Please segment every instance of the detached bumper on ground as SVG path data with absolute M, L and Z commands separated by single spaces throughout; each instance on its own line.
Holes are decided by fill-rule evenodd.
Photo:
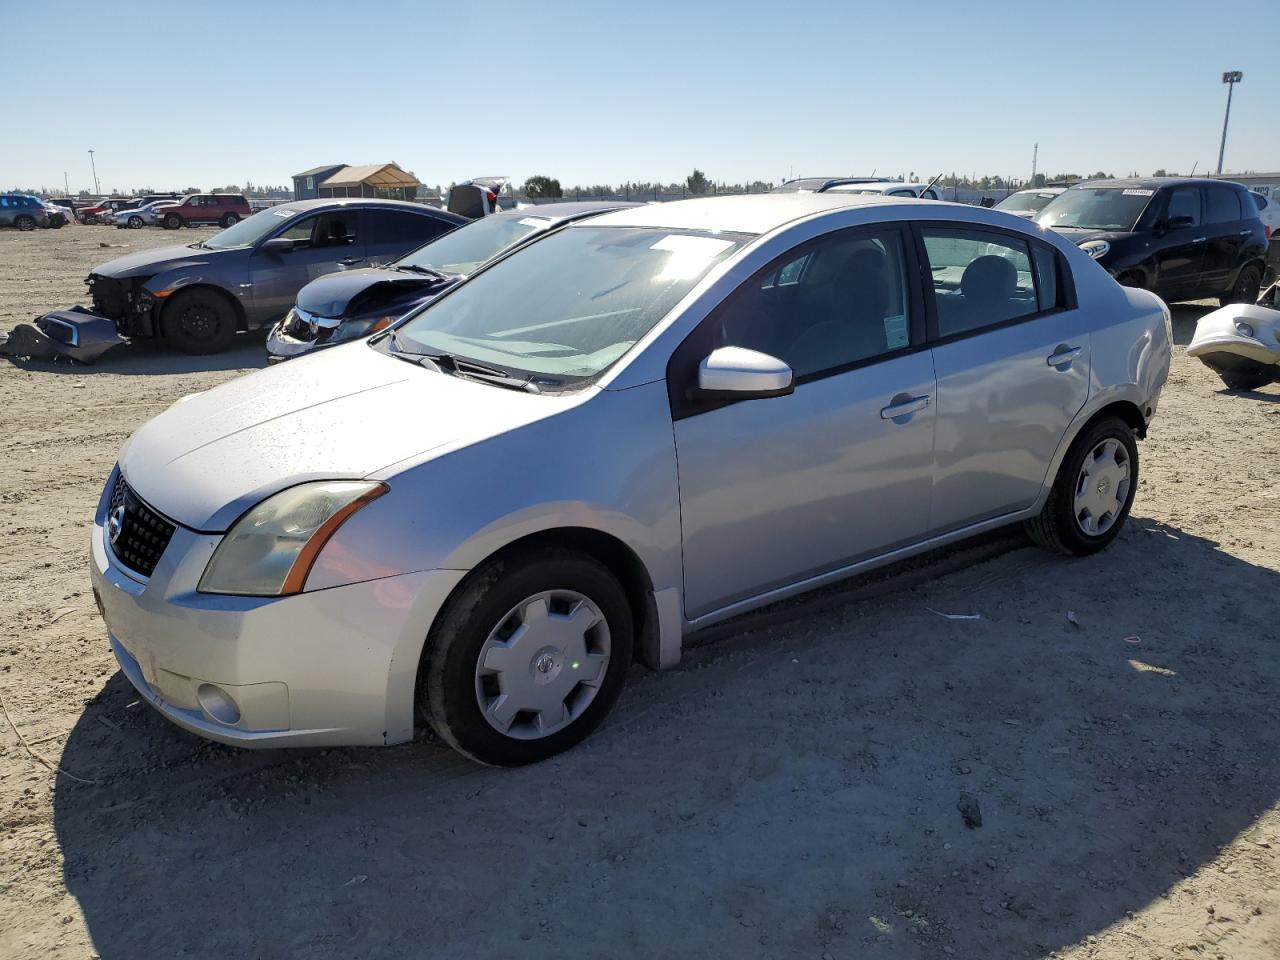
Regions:
M 89 365 L 113 347 L 128 341 L 118 333 L 114 320 L 93 314 L 79 306 L 70 309 L 54 311 L 38 318 L 31 324 L 19 324 L 6 336 L 0 335 L 0 355 L 48 360 L 63 356 Z

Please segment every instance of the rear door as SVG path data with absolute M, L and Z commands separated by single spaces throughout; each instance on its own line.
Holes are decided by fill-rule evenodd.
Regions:
M 373 208 L 365 211 L 364 216 L 365 251 L 369 266 L 383 266 L 452 229 L 454 224 L 440 218 L 403 209 L 387 208 Z
M 1162 296 L 1173 299 L 1182 294 L 1194 292 L 1200 288 L 1206 249 L 1201 192 L 1196 184 L 1170 188 L 1165 199 L 1166 207 L 1153 234 L 1157 272 L 1155 290 Z
M 367 265 L 360 210 L 353 207 L 342 208 L 298 217 L 272 235 L 295 241 L 292 249 L 280 252 L 266 252 L 259 247 L 250 257 L 251 311 L 253 324 L 260 326 L 276 322 L 291 308 L 301 287 L 321 276 L 342 269 L 355 269 Z
M 929 323 L 937 387 L 931 534 L 942 534 L 1029 507 L 1039 496 L 1052 458 L 1069 424 L 1088 398 L 1090 365 L 1090 321 L 1076 308 L 1064 261 L 1050 245 L 1031 240 L 1022 234 L 969 225 L 921 224 L 917 229 L 928 275 L 933 278 Z
M 1241 262 L 1243 249 L 1253 232 L 1243 219 L 1237 192 L 1228 186 L 1217 184 L 1202 185 L 1204 217 L 1205 255 L 1202 270 L 1202 285 L 1205 290 L 1225 291 Z

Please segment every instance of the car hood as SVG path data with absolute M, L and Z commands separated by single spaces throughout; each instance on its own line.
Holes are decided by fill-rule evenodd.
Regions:
M 372 303 L 383 298 L 377 294 L 385 294 L 387 301 L 398 301 L 402 296 L 429 289 L 441 285 L 442 281 L 425 275 L 385 268 L 366 268 L 339 272 L 320 277 L 304 286 L 297 295 L 297 306 L 308 313 L 327 318 L 344 317 L 352 305 L 359 309 L 362 303 Z M 384 288 L 374 294 L 374 287 Z
M 202 265 L 209 263 L 211 259 L 240 251 L 196 249 L 186 246 L 174 246 L 142 251 L 114 259 L 95 268 L 92 272 L 101 276 L 117 279 L 152 276 L 163 271 Z M 127 211 L 127 213 L 136 213 L 139 211 Z
M 1049 228 L 1077 245 L 1090 240 L 1104 240 L 1108 242 L 1115 242 L 1132 236 L 1131 232 L 1091 228 L 1061 227 L 1054 226 Z
M 120 466 L 132 488 L 159 512 L 186 527 L 202 531 L 223 532 L 250 507 L 282 489 L 311 480 L 363 479 L 421 455 L 479 441 L 557 413 L 586 399 L 593 391 L 537 396 L 417 367 L 358 342 L 311 354 L 246 376 L 182 400 L 140 428 L 121 450 Z

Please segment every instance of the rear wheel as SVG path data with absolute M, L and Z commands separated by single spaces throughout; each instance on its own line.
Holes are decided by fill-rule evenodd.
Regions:
M 239 222 L 239 216 L 233 213 L 229 213 L 224 216 L 220 222 L 220 227 L 227 228 Z
M 164 339 L 186 354 L 205 355 L 221 352 L 230 346 L 236 333 L 236 314 L 229 302 L 217 292 L 205 288 L 176 293 L 164 309 L 161 320 L 161 331 Z
M 182 225 L 182 218 L 176 214 L 168 214 L 164 217 L 163 224 L 166 229 L 179 229 Z
M 1061 464 L 1052 489 L 1040 515 L 1026 524 L 1027 531 L 1037 544 L 1053 552 L 1081 556 L 1091 554 L 1104 548 L 1118 535 L 1129 513 L 1137 487 L 1139 458 L 1133 429 L 1119 417 L 1107 417 L 1087 427 L 1073 442 Z
M 603 720 L 621 691 L 631 660 L 633 634 L 631 610 L 621 584 L 605 566 L 587 556 L 558 547 L 514 554 L 482 566 L 447 604 L 433 627 L 423 656 L 418 685 L 419 703 L 434 730 L 455 749 L 483 763 L 514 767 L 546 759 L 580 742 Z
M 33 230 L 36 226 L 36 222 L 34 218 L 28 215 L 19 215 L 14 221 L 17 229 L 24 232 Z
M 1235 283 L 1229 293 L 1218 298 L 1223 307 L 1232 304 L 1252 304 L 1256 302 L 1259 296 L 1262 278 L 1262 270 L 1259 265 L 1252 263 L 1243 267 L 1238 275 Z

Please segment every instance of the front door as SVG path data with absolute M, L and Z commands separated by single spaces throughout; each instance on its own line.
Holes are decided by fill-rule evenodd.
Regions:
M 1031 506 L 1041 492 L 1051 460 L 1072 419 L 1085 404 L 1089 388 L 1090 356 L 1089 324 L 1070 296 L 1062 259 L 1050 245 L 985 228 L 922 225 L 918 230 L 934 282 L 930 323 L 937 388 L 931 533 L 941 534 Z
M 1155 291 L 1162 296 L 1173 298 L 1197 291 L 1201 282 L 1206 246 L 1200 190 L 1196 185 L 1173 187 L 1168 192 L 1166 212 L 1157 225 L 1162 233 L 1153 240 L 1156 250 L 1155 257 L 1157 269 Z
M 274 323 L 292 308 L 299 290 L 313 279 L 341 269 L 356 269 L 367 265 L 360 212 L 357 208 L 345 208 L 299 217 L 273 236 L 293 240 L 294 248 L 282 251 L 255 250 L 250 260 L 250 284 L 253 324 L 259 326 Z
M 932 467 L 934 377 L 931 357 L 924 345 L 922 308 L 911 247 L 899 228 L 842 230 L 792 250 L 742 285 L 679 348 L 669 370 L 679 475 L 684 556 L 686 614 L 691 620 L 732 604 L 913 542 L 926 531 Z M 732 344 L 779 357 L 793 368 L 796 386 L 789 396 L 710 404 L 688 399 L 699 363 L 711 350 Z

